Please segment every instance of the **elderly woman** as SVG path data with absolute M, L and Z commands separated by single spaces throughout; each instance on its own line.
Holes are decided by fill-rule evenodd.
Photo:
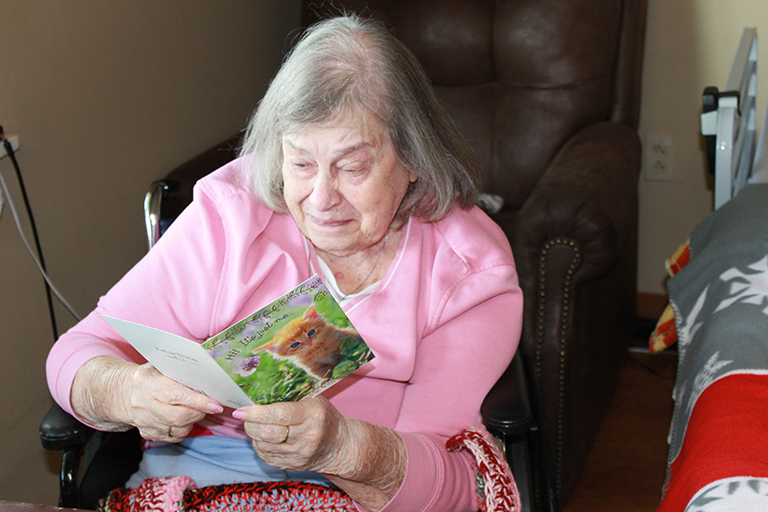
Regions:
M 95 311 L 58 340 L 48 359 L 48 381 L 56 401 L 83 421 L 102 430 L 119 431 L 136 427 L 151 444 L 128 487 L 149 476 L 190 475 L 200 486 L 232 482 L 296 480 L 334 484 L 367 510 L 475 510 L 475 473 L 470 455 L 445 451 L 446 438 L 479 421 L 481 401 L 511 361 L 521 329 L 522 298 L 509 245 L 500 229 L 473 204 L 476 195 L 470 154 L 440 106 L 414 55 L 377 23 L 350 15 L 323 21 L 309 29 L 282 66 L 251 121 L 241 157 L 197 183 L 194 200 L 153 249 L 99 303 Z M 99 313 L 126 319 L 202 341 L 245 317 L 314 274 L 320 275 L 377 357 L 318 398 L 226 410 L 215 401 L 159 374 L 101 319 Z

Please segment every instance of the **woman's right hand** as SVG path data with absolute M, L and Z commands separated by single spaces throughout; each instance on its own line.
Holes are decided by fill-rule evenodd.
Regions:
M 97 428 L 110 431 L 119 431 L 137 427 L 144 439 L 167 442 L 180 442 L 189 432 L 195 423 L 199 421 L 207 414 L 215 414 L 223 411 L 223 407 L 214 400 L 166 377 L 149 364 L 139 365 L 114 357 L 102 356 L 86 362 L 78 371 L 73 384 L 71 401 L 74 412 L 81 419 Z
M 129 423 L 137 427 L 143 438 L 154 441 L 179 442 L 188 435 L 195 423 L 203 419 L 206 414 L 215 414 L 223 412 L 223 407 L 212 399 L 163 375 L 148 363 L 137 367 L 128 383 L 130 391 L 125 414 L 130 418 Z

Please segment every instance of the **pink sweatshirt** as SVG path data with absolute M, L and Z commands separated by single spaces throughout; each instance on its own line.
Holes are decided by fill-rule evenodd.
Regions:
M 399 431 L 407 446 L 408 472 L 400 490 L 384 511 L 463 511 L 476 509 L 475 474 L 470 455 L 445 451 L 445 439 L 481 420 L 479 408 L 484 397 L 508 365 L 516 349 L 521 329 L 522 297 L 509 244 L 500 228 L 476 207 L 468 212 L 457 210 L 438 223 L 426 223 L 413 219 L 405 226 L 397 254 L 374 294 L 358 298 L 344 308 L 351 320 L 377 357 L 324 394 L 344 414 Z M 244 184 L 242 162 L 238 159 L 197 183 L 194 201 L 174 223 L 156 246 L 99 301 L 97 309 L 59 339 L 47 360 L 47 378 L 52 395 L 63 408 L 71 412 L 70 391 L 77 369 L 88 360 L 105 354 L 140 363 L 146 362 L 98 314 L 105 314 L 162 329 L 200 342 L 242 319 L 319 271 L 317 256 L 289 215 L 277 214 L 263 206 Z M 225 414 L 208 417 L 200 423 L 217 435 L 246 438 L 241 423 Z

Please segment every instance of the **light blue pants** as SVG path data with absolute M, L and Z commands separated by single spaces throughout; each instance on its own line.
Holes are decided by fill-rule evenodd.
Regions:
M 212 436 L 185 438 L 181 443 L 162 445 L 146 450 L 143 455 L 138 471 L 134 473 L 126 484 L 127 488 L 136 488 L 145 478 L 165 476 L 190 476 L 199 487 L 222 484 L 264 481 L 302 481 L 329 486 L 330 482 L 321 474 L 309 471 L 289 472 L 268 465 L 261 460 L 253 448 L 250 441 Z

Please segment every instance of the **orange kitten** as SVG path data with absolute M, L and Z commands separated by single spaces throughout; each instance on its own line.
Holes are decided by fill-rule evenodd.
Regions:
M 290 322 L 277 332 L 268 344 L 258 348 L 267 350 L 276 357 L 289 360 L 302 368 L 315 378 L 324 379 L 332 377 L 334 368 L 344 359 L 341 350 L 342 341 L 350 337 L 361 342 L 361 338 L 356 331 L 341 329 L 323 319 L 312 304 L 306 311 L 303 316 Z

